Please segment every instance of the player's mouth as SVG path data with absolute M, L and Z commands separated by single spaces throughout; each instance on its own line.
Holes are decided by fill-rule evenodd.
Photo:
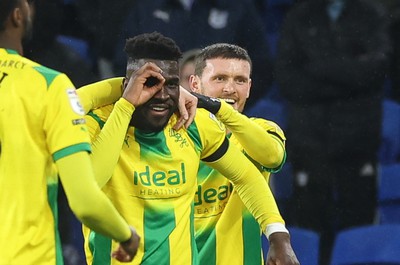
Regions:
M 222 100 L 231 105 L 233 105 L 237 102 L 236 101 L 235 99 L 227 98 L 220 98 L 220 100 Z
M 153 114 L 154 115 L 165 115 L 169 113 L 170 107 L 168 104 L 151 104 L 149 105 L 149 109 Z

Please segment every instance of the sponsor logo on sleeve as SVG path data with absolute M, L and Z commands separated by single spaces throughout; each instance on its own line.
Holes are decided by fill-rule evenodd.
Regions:
M 80 102 L 79 96 L 77 94 L 75 89 L 71 88 L 66 90 L 67 95 L 71 106 L 73 111 L 79 115 L 84 115 L 85 113 L 83 107 Z
M 212 120 L 216 123 L 217 123 L 218 126 L 221 131 L 225 131 L 225 127 L 223 123 L 218 120 L 214 114 L 210 113 L 209 112 L 209 116 L 211 119 Z
M 81 125 L 86 123 L 86 122 L 84 118 L 79 118 L 81 119 L 76 119 L 72 120 L 72 124 L 75 125 Z

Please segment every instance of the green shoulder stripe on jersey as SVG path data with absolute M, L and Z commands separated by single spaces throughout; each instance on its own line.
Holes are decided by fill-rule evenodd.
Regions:
M 33 69 L 37 70 L 39 73 L 43 75 L 47 83 L 47 87 L 51 86 L 50 85 L 57 76 L 60 75 L 60 72 L 54 70 L 41 65 L 39 66 L 34 66 Z
M 176 228 L 174 208 L 166 209 L 153 209 L 145 206 L 144 217 L 144 255 L 141 264 L 143 265 L 166 264 L 170 264 L 170 250 L 169 237 L 172 232 Z
M 58 151 L 53 154 L 53 160 L 56 161 L 64 157 L 78 152 L 83 151 L 91 152 L 91 147 L 89 143 L 81 143 L 79 144 L 73 145 L 62 149 Z
M 100 129 L 102 129 L 105 124 L 105 122 L 96 114 L 92 111 L 90 111 L 87 115 L 93 118 L 99 125 Z
M 18 54 L 18 52 L 14 50 L 10 49 L 5 49 L 8 54 Z
M 141 156 L 146 157 L 153 157 L 155 153 L 156 154 L 165 157 L 171 158 L 171 152 L 166 142 L 164 131 L 157 132 L 145 133 L 144 132 L 137 129 L 135 129 L 134 133 L 136 141 L 141 144 L 140 145 L 140 152 Z
M 110 265 L 111 263 L 111 259 L 110 254 L 112 250 L 112 243 L 111 239 L 104 236 L 93 231 L 90 231 L 89 238 L 89 248 L 92 254 L 93 259 L 92 264 L 93 265 Z
M 193 141 L 195 145 L 196 151 L 200 152 L 203 149 L 199 133 L 198 129 L 195 123 L 196 122 L 192 122 L 188 128 L 187 130 L 188 134 L 191 138 Z

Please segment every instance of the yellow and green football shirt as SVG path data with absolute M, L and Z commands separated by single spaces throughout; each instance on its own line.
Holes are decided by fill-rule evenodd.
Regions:
M 128 128 L 118 163 L 111 178 L 103 188 L 103 190 L 129 224 L 135 227 L 141 237 L 140 247 L 136 256 L 131 264 L 188 264 L 198 264 L 197 250 L 194 237 L 193 212 L 193 197 L 197 184 L 196 177 L 200 159 L 208 157 L 221 147 L 226 141 L 224 126 L 211 114 L 203 110 L 198 110 L 195 121 L 188 129 L 175 131 L 171 128 L 177 122 L 177 116 L 173 116 L 164 130 L 159 132 L 147 133 L 132 127 Z M 85 248 L 88 264 L 98 265 L 119 264 L 116 260 L 111 260 L 109 252 L 117 246 L 110 239 L 84 228 L 85 240 Z M 109 105 L 91 112 L 87 117 L 87 123 L 93 139 L 97 135 L 113 109 L 113 105 Z
M 54 161 L 73 153 L 85 150 L 90 151 L 89 139 L 83 115 L 83 111 L 73 85 L 66 75 L 60 73 L 42 66 L 19 55 L 13 50 L 0 49 L 0 200 L 0 264 L 14 265 L 29 264 L 62 264 L 62 259 L 60 243 L 57 227 L 57 203 L 58 177 Z
M 252 265 L 263 264 L 263 259 L 261 249 L 261 233 L 260 226 L 244 205 L 230 181 L 226 178 L 218 171 L 201 162 L 198 174 L 198 186 L 195 197 L 194 219 L 195 227 L 195 236 L 201 265 Z M 273 123 L 260 118 L 251 118 L 252 121 L 258 124 L 266 131 L 277 126 Z M 271 171 L 277 172 L 280 168 L 274 170 L 265 168 L 252 159 L 253 164 L 258 168 L 268 182 Z M 240 148 L 243 153 L 246 153 L 234 134 L 230 134 L 230 142 Z M 246 133 L 251 134 L 251 129 Z

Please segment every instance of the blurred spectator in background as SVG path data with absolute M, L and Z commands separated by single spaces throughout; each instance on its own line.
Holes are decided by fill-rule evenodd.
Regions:
M 123 46 L 127 37 L 147 32 L 157 31 L 174 39 L 184 52 L 196 48 L 200 48 L 213 43 L 224 42 L 236 44 L 246 49 L 253 60 L 253 78 L 252 99 L 258 99 L 266 94 L 272 81 L 272 64 L 268 57 L 269 49 L 266 40 L 264 26 L 252 0 L 237 0 L 233 3 L 229 0 L 155 0 L 151 1 L 135 1 L 130 8 L 129 13 L 122 27 L 122 33 L 116 46 L 115 69 L 116 75 L 123 75 L 125 71 L 126 57 L 123 51 Z M 252 105 L 255 100 L 249 100 L 246 106 Z
M 364 0 L 304 0 L 297 2 L 289 12 L 283 25 L 279 43 L 276 64 L 277 79 L 282 94 L 288 102 L 288 160 L 292 163 L 294 174 L 293 200 L 290 204 L 292 217 L 287 216 L 288 225 L 295 225 L 319 231 L 321 235 L 321 265 L 328 264 L 331 248 L 336 231 L 353 226 L 373 223 L 376 206 L 376 177 L 377 155 L 380 143 L 381 117 L 383 86 L 388 63 L 387 55 L 390 51 L 390 44 L 385 17 L 384 8 L 376 2 Z
M 128 12 L 135 1 L 127 0 L 119 0 L 111 3 L 109 0 L 73 0 L 68 9 L 70 13 L 75 12 L 79 20 L 76 24 L 74 32 L 77 33 L 83 28 L 86 33 L 85 36 L 79 36 L 82 38 L 87 40 L 93 49 L 93 55 L 96 61 L 98 73 L 101 79 L 115 76 L 114 73 L 112 63 L 114 55 L 116 40 L 124 37 L 121 34 L 121 28 Z
M 80 54 L 71 47 L 60 41 L 58 38 L 61 32 L 63 16 L 63 2 L 60 0 L 38 0 L 34 2 L 35 8 L 35 17 L 33 25 L 33 36 L 30 42 L 26 43 L 24 49 L 24 53 L 26 57 L 39 63 L 45 65 L 58 71 L 66 73 L 77 87 L 96 81 L 98 77 L 92 70 L 90 63 L 84 60 Z M 80 265 L 83 261 L 83 240 L 81 235 L 77 233 L 76 228 L 78 227 L 80 232 L 80 224 L 75 217 L 69 207 L 62 187 L 60 187 L 58 203 L 59 207 L 59 225 L 60 235 L 63 247 L 64 256 L 66 265 Z M 76 244 L 82 241 L 82 244 Z
M 400 1 L 396 0 L 396 11 L 393 15 L 393 19 L 391 25 L 391 34 L 393 45 L 393 61 L 391 74 L 392 82 L 392 89 L 391 98 L 395 100 L 400 103 Z
M 283 21 L 285 17 L 287 12 L 293 4 L 295 0 L 253 0 L 255 3 L 264 25 L 264 29 L 266 34 L 267 41 L 269 45 L 270 55 L 273 61 L 275 60 L 276 54 L 276 48 L 277 42 L 279 38 L 279 32 Z
M 393 46 L 393 53 L 391 57 L 391 69 L 390 73 L 388 86 L 389 86 L 387 93 L 388 98 L 395 100 L 400 103 L 400 0 L 379 0 L 379 2 L 383 3 L 386 7 L 389 15 L 388 15 L 390 22 L 390 34 Z
M 201 49 L 193 49 L 187 51 L 183 53 L 182 57 L 179 62 L 179 65 L 180 85 L 186 89 L 190 91 L 191 91 L 190 87 L 189 82 L 190 75 L 194 75 L 195 71 L 195 60 L 196 56 L 200 53 Z
M 281 26 L 287 12 L 293 4 L 294 0 L 253 0 L 255 3 L 264 25 L 265 35 L 269 48 L 270 53 L 269 54 L 273 64 L 275 64 L 276 56 L 276 50 L 277 42 L 279 39 Z M 286 103 L 280 94 L 279 88 L 275 79 L 270 87 L 267 95 L 257 99 L 255 103 L 245 109 L 244 113 L 248 116 L 257 117 L 261 117 L 278 123 L 281 128 L 285 129 L 286 125 Z M 285 164 L 284 168 L 282 172 L 286 172 L 285 169 L 289 164 Z M 278 201 L 282 210 L 285 207 Z M 289 191 L 285 196 L 290 196 Z
M 60 35 L 63 16 L 63 2 L 60 0 L 37 0 L 35 3 L 35 17 L 33 29 L 33 37 L 31 41 L 24 46 L 25 56 L 39 63 L 59 71 L 66 73 L 77 87 L 96 81 L 98 79 L 96 74 L 92 70 L 91 65 L 80 56 L 74 49 L 62 42 L 57 37 Z

